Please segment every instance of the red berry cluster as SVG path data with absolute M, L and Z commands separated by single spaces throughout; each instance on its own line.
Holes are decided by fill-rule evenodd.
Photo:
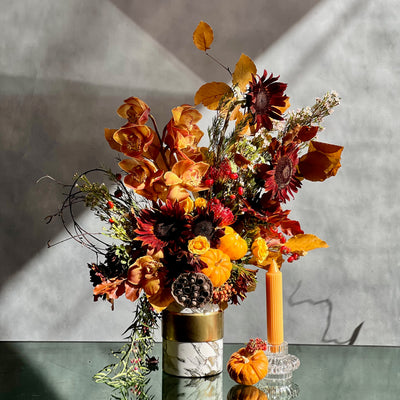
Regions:
M 246 351 L 250 353 L 254 353 L 255 351 L 260 350 L 265 351 L 267 348 L 267 342 L 259 338 L 255 338 L 257 339 L 250 339 L 246 346 Z
M 290 254 L 290 255 L 287 259 L 288 262 L 290 263 L 294 261 L 299 259 L 299 254 L 295 252 L 291 252 L 289 248 L 286 246 L 281 246 L 280 249 L 281 254 L 286 255 Z

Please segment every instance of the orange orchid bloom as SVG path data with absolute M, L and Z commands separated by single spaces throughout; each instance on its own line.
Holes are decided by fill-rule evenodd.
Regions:
M 126 186 L 131 188 L 138 194 L 150 200 L 155 201 L 159 198 L 165 201 L 168 189 L 163 179 L 164 170 L 158 170 L 152 162 L 143 158 L 132 158 L 123 160 L 119 164 L 120 168 L 129 173 L 124 179 L 124 182 Z
M 165 291 L 165 271 L 162 263 L 161 263 L 152 257 L 148 255 L 137 259 L 135 263 L 129 267 L 125 287 L 126 296 L 129 300 L 134 301 L 139 297 L 141 290 L 144 290 L 150 301 L 153 298 L 156 303 L 160 305 L 166 302 L 168 303 L 170 296 L 170 291 Z
M 207 189 L 202 183 L 203 178 L 210 166 L 204 162 L 195 162 L 191 160 L 182 160 L 174 164 L 171 171 L 167 171 L 164 175 L 164 179 L 166 184 L 169 188 L 168 198 L 172 200 L 176 200 L 180 201 L 189 196 L 186 190 L 188 190 L 194 193 Z
M 121 145 L 117 142 L 115 141 L 113 137 L 115 132 L 117 132 L 117 129 L 113 129 L 105 128 L 105 137 L 111 148 L 114 150 L 121 152 Z
M 150 128 L 144 125 L 128 124 L 123 127 L 117 130 L 113 135 L 113 140 L 121 146 L 120 151 L 126 155 L 132 157 L 136 157 L 140 156 L 144 153 L 147 152 L 156 135 L 154 131 Z
M 118 108 L 117 113 L 123 118 L 127 119 L 131 123 L 139 125 L 145 125 L 148 119 L 150 112 L 150 108 L 145 102 L 140 99 L 136 97 L 131 97 L 123 101 L 125 103 Z
M 202 117 L 201 113 L 189 105 L 186 104 L 175 108 L 172 111 L 173 117 L 167 125 L 166 130 L 165 142 L 170 149 L 179 151 L 186 148 L 196 147 L 203 135 L 203 133 L 196 124 Z

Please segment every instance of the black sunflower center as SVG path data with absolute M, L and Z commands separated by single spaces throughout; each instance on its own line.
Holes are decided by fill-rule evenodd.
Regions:
M 214 232 L 214 228 L 213 224 L 209 221 L 205 220 L 203 220 L 196 223 L 193 229 L 195 236 L 204 236 L 210 241 L 212 237 Z
M 278 161 L 275 170 L 275 180 L 279 190 L 285 187 L 290 183 L 293 173 L 293 164 L 289 157 L 285 156 L 282 156 Z
M 255 96 L 255 102 L 254 106 L 257 113 L 262 112 L 269 109 L 269 96 L 266 90 L 260 90 Z
M 159 222 L 155 224 L 154 229 L 153 231 L 155 236 L 161 240 L 167 242 L 176 238 L 176 235 L 179 230 L 178 226 L 173 222 L 172 221 L 170 222 Z

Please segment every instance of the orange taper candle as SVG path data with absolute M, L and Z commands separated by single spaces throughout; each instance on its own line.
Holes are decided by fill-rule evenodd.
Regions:
M 267 334 L 268 342 L 273 345 L 279 345 L 284 341 L 283 328 L 283 302 L 282 279 L 282 274 L 275 260 L 273 260 L 266 274 L 266 287 L 267 309 Z

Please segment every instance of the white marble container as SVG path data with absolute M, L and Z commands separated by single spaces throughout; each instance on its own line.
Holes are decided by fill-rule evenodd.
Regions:
M 162 400 L 175 400 L 179 399 L 192 400 L 197 400 L 201 398 L 203 400 L 223 400 L 223 379 L 222 374 L 208 377 L 196 378 L 185 378 L 173 376 L 167 374 L 163 374 L 162 381 Z
M 163 311 L 162 324 L 163 348 L 163 357 L 162 359 L 163 371 L 168 374 L 181 377 L 204 377 L 219 374 L 223 368 L 223 312 L 218 309 L 202 309 L 204 310 L 183 309 L 177 305 L 173 304 Z

